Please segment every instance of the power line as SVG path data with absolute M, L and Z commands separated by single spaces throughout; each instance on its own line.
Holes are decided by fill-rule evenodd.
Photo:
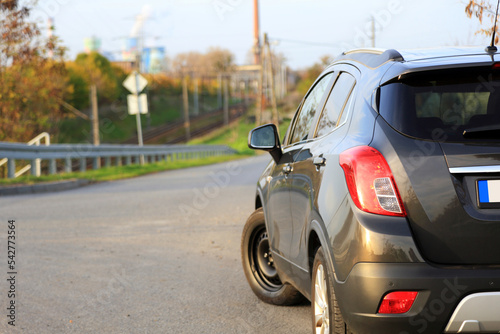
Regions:
M 291 43 L 308 45 L 315 46 L 330 47 L 334 48 L 338 48 L 338 46 L 331 44 L 314 42 L 297 40 L 284 39 L 280 38 L 272 38 L 273 41 L 286 42 Z

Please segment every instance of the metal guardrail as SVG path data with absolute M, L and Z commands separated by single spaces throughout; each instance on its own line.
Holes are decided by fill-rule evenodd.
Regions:
M 29 146 L 34 145 L 38 146 L 41 144 L 41 140 L 45 140 L 45 145 L 50 145 L 50 137 L 49 133 L 45 132 L 43 132 L 31 140 L 26 144 Z M 14 177 L 18 177 L 22 175 L 33 168 L 31 164 L 25 166 L 16 172 L 15 171 Z M 40 159 L 36 159 L 36 161 L 33 175 L 38 176 L 42 175 L 41 174 L 41 163 Z M 5 165 L 3 164 L 7 163 L 8 159 L 4 158 L 5 159 L 0 159 L 0 166 Z
M 96 146 L 84 144 L 55 144 L 48 146 L 30 146 L 25 144 L 0 142 L 0 159 L 7 158 L 8 178 L 14 178 L 16 171 L 16 160 L 27 160 L 31 161 L 31 174 L 35 175 L 37 161 L 49 161 L 48 174 L 57 174 L 57 160 L 64 160 L 64 172 L 68 173 L 73 171 L 72 163 L 74 159 L 79 159 L 79 170 L 82 172 L 86 170 L 90 158 L 93 169 L 99 169 L 101 165 L 101 159 L 104 159 L 104 166 L 111 166 L 112 160 L 117 165 L 122 165 L 139 164 L 141 155 L 144 157 L 146 162 L 154 162 L 162 160 L 168 161 L 210 157 L 211 156 L 231 155 L 237 152 L 227 146 L 197 145 L 193 146 L 181 145 L 149 145 L 140 147 L 135 145 L 104 145 Z

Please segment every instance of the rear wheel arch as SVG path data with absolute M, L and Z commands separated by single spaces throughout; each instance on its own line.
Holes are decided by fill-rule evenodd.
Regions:
M 260 196 L 260 194 L 257 194 L 255 201 L 255 210 L 256 210 L 263 207 L 262 202 Z
M 322 247 L 325 256 L 327 261 L 327 264 L 333 272 L 336 272 L 334 257 L 328 235 L 326 233 L 322 224 L 316 220 L 313 220 L 310 225 L 310 229 L 309 234 L 307 247 L 308 249 L 308 262 L 310 275 L 312 278 L 312 271 L 314 262 L 314 258 L 319 247 Z M 337 280 L 336 276 L 334 280 Z
M 317 251 L 321 246 L 321 242 L 318 235 L 314 229 L 310 233 L 309 237 L 308 246 L 308 263 L 310 276 L 312 277 L 313 266 L 314 264 L 314 259 Z

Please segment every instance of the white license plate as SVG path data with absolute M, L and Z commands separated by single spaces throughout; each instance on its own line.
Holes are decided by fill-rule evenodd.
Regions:
M 500 180 L 478 180 L 477 183 L 477 188 L 478 194 L 479 204 L 486 204 L 490 203 L 492 204 L 496 203 L 500 204 Z

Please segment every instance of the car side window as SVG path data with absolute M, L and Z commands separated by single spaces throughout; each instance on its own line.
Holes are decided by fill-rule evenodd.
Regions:
M 317 110 L 321 106 L 319 105 L 322 100 L 326 90 L 334 73 L 333 72 L 326 75 L 319 81 L 308 95 L 305 100 L 299 113 L 296 117 L 296 119 L 289 144 L 291 144 L 305 140 L 306 140 L 308 135 Z
M 355 78 L 351 75 L 343 71 L 340 75 L 332 89 L 326 103 L 319 120 L 315 137 L 319 137 L 328 133 L 343 122 L 344 116 L 344 109 L 346 109 L 348 105 L 348 99 L 355 85 Z

